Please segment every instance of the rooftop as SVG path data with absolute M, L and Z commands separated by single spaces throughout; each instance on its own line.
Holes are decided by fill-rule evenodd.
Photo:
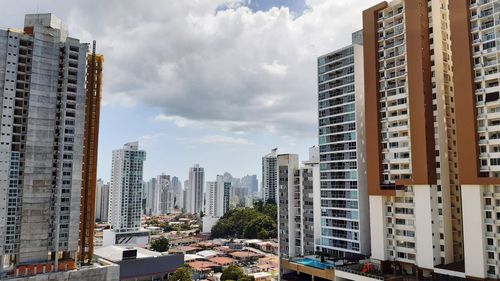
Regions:
M 196 254 L 203 257 L 208 258 L 209 258 L 221 255 L 221 253 L 217 251 L 209 250 L 206 250 L 198 252 Z
M 206 259 L 202 256 L 201 256 L 194 254 L 185 254 L 184 256 L 184 260 L 185 262 L 197 260 L 203 260 Z
M 108 246 L 95 248 L 94 255 L 98 256 L 109 261 L 118 262 L 122 261 L 123 252 L 129 250 L 137 250 L 137 259 L 143 258 L 163 256 L 161 253 L 137 247 L 123 246 L 111 245 L 113 246 Z
M 237 251 L 239 252 L 235 252 L 228 254 L 231 256 L 239 259 L 250 258 L 255 258 L 264 256 L 260 254 L 259 254 L 249 251 Z
M 234 263 L 238 261 L 232 258 L 226 257 L 214 257 L 207 260 L 209 260 L 209 261 L 222 266 L 229 265 Z
M 188 262 L 188 265 L 195 271 L 210 271 L 214 268 L 218 267 L 220 266 L 216 264 L 208 261 L 191 261 L 193 262 Z

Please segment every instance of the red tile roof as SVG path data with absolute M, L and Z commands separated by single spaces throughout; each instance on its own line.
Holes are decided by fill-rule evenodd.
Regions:
M 237 262 L 237 260 L 227 257 L 215 257 L 208 259 L 208 260 L 216 264 L 223 266 L 232 264 L 236 262 Z
M 195 271 L 211 271 L 213 268 L 218 267 L 220 266 L 216 264 L 208 261 L 194 261 L 192 262 L 188 262 L 188 265 Z

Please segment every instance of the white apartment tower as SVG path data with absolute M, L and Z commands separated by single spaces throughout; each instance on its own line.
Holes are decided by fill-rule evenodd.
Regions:
M 355 32 L 353 36 L 353 44 L 349 46 L 322 56 L 318 60 L 319 120 L 319 133 L 321 197 L 321 248 L 325 254 L 337 257 L 354 257 L 370 254 L 369 217 L 364 136 L 363 39 L 361 32 Z
M 229 211 L 230 199 L 230 195 L 231 183 L 224 180 L 224 176 L 217 175 L 216 181 L 206 183 L 205 213 L 206 216 L 217 217 L 221 217 Z
M 265 203 L 270 200 L 277 202 L 277 186 L 278 182 L 277 175 L 278 177 L 277 164 L 277 147 L 271 151 L 273 152 L 266 155 L 262 158 L 262 197 Z
M 109 203 L 109 221 L 112 227 L 115 232 L 126 232 L 139 230 L 140 226 L 143 171 L 143 163 L 146 159 L 146 152 L 139 149 L 139 142 L 126 143 L 123 148 L 113 151 L 112 168 Z
M 195 167 L 191 167 L 189 173 L 189 177 L 186 202 L 187 206 L 186 207 L 187 212 L 193 214 L 199 214 L 203 209 L 204 187 L 204 168 L 197 164 L 193 166 Z
M 12 29 L 0 30 L 0 79 L 1 111 L 0 124 L 0 273 L 14 271 L 18 264 L 50 263 L 51 259 L 57 263 L 61 257 L 76 260 L 78 248 L 80 215 L 80 200 L 82 185 L 82 160 L 84 132 L 86 95 L 85 86 L 87 45 L 74 38 L 68 37 L 67 27 L 57 18 L 50 14 L 33 14 L 25 16 L 24 31 Z

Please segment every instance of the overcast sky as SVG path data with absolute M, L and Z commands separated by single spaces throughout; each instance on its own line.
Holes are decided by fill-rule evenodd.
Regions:
M 22 27 L 24 13 L 53 13 L 69 25 L 70 36 L 86 42 L 97 40 L 98 52 L 105 55 L 103 97 L 99 151 L 99 177 L 109 181 L 111 165 L 111 151 L 130 141 L 138 140 L 147 153 L 145 168 L 145 180 L 163 172 L 186 179 L 189 167 L 197 162 L 205 168 L 207 180 L 214 180 L 216 175 L 227 171 L 238 177 L 248 174 L 256 174 L 261 178 L 261 157 L 277 146 L 281 152 L 298 153 L 302 161 L 306 159 L 308 146 L 317 145 L 317 116 L 316 57 L 350 44 L 351 33 L 361 28 L 361 10 L 381 1 L 368 0 L 135 0 L 1 0 L 0 27 Z

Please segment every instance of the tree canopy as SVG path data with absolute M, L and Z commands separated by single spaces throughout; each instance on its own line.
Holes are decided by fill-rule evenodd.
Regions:
M 169 241 L 168 239 L 164 237 L 161 237 L 151 242 L 151 248 L 155 251 L 160 252 L 164 252 L 168 251 L 169 247 Z
M 168 281 L 191 281 L 192 279 L 192 272 L 190 268 L 186 266 L 185 266 L 178 268 L 168 279 Z
M 277 209 L 275 204 L 263 204 L 261 200 L 256 202 L 255 208 L 238 208 L 231 210 L 222 217 L 214 226 L 211 233 L 213 238 L 237 238 L 262 239 L 277 238 Z

